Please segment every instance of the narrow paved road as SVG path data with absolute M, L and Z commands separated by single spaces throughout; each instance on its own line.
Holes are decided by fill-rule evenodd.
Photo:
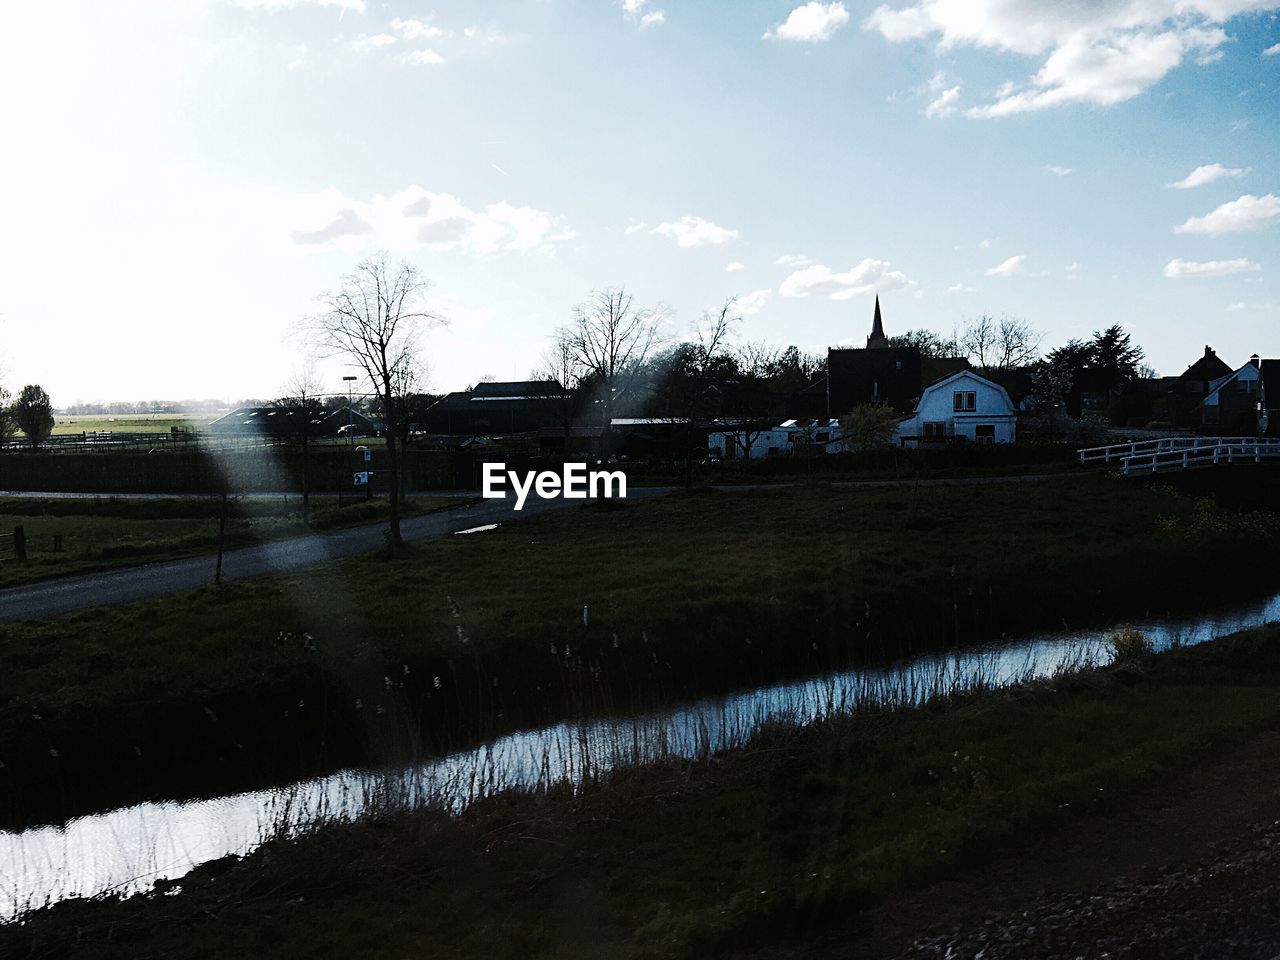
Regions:
M 0 590 L 0 622 L 46 618 L 101 606 L 114 605 L 202 587 L 213 581 L 215 556 L 202 556 L 130 567 L 106 572 L 61 578 Z M 289 572 L 379 549 L 384 543 L 385 522 L 272 542 L 226 551 L 223 562 L 223 580 L 244 580 L 276 573 Z M 581 507 L 583 501 L 529 497 L 520 513 L 514 510 L 514 498 L 487 501 L 402 520 L 402 533 L 407 542 L 442 536 L 490 524 L 503 523 L 566 508 Z M 632 488 L 628 499 L 642 499 L 666 493 L 671 488 Z

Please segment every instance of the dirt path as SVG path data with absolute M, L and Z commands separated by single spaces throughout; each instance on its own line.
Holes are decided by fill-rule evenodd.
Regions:
M 985 947 L 984 959 L 1073 956 L 1280 956 L 1280 943 L 1271 938 L 1280 896 L 1280 842 L 1275 825 L 1280 818 L 1280 733 L 1266 733 L 1244 744 L 1217 763 L 1190 772 L 1104 816 L 1090 816 L 996 862 L 869 909 L 848 926 L 789 947 L 741 954 L 745 958 L 812 960 L 947 957 L 951 960 L 974 957 Z M 1053 923 L 1072 944 L 1046 947 L 1040 943 Z M 1109 943 L 1110 954 L 1099 952 L 1103 936 L 1129 942 L 1128 952 Z M 1231 920 L 1227 934 L 1219 922 L 1232 911 L 1243 912 L 1246 919 Z M 1228 941 L 1238 933 L 1262 953 Z M 1188 934 L 1186 924 L 1196 924 L 1202 935 Z M 1154 935 L 1158 942 L 1131 943 Z

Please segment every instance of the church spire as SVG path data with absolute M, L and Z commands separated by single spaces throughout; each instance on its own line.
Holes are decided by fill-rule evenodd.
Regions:
M 882 323 L 881 311 L 878 297 L 878 293 L 876 296 L 872 331 L 867 340 L 867 347 L 882 346 L 886 346 L 887 342 Z

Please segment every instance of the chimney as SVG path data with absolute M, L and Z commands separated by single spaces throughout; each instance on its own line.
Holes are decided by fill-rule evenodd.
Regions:
M 1206 358 L 1211 357 L 1216 355 L 1210 345 L 1205 345 L 1205 353 L 1204 355 Z
M 1255 353 L 1250 357 L 1249 362 L 1255 369 L 1260 369 L 1260 359 L 1259 355 Z

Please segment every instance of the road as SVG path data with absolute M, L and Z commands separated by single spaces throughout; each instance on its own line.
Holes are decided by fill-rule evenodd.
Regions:
M 216 563 L 213 554 L 156 563 L 85 575 L 71 576 L 0 590 L 0 622 L 47 618 L 102 606 L 116 605 L 207 586 L 212 580 Z M 223 562 L 223 579 L 237 581 L 303 569 L 334 560 L 373 551 L 384 545 L 385 522 L 270 542 L 225 552 Z M 422 540 L 582 505 L 582 501 L 531 497 L 518 514 L 514 509 L 514 499 L 485 501 L 402 520 L 402 533 L 406 541 Z M 642 499 L 666 493 L 671 488 L 637 488 L 629 491 L 629 499 Z

